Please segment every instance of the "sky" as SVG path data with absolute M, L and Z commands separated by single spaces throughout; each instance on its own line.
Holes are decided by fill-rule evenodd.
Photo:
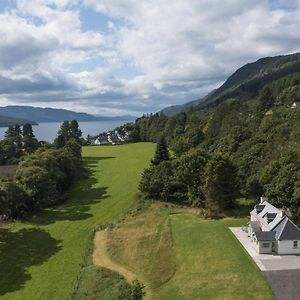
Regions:
M 300 44 L 300 0 L 120 0 L 0 0 L 0 105 L 28 105 L 69 109 L 100 115 L 130 115 L 139 116 L 145 113 L 156 112 L 167 106 L 179 104 L 198 99 L 219 86 L 238 68 L 247 63 L 263 57 L 299 52 Z

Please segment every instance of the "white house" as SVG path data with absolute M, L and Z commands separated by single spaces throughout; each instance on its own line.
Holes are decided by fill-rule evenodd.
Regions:
M 300 254 L 300 230 L 290 219 L 291 215 L 289 210 L 285 208 L 278 209 L 268 202 L 266 197 L 261 197 L 261 200 L 259 204 L 255 205 L 254 209 L 250 212 L 249 233 L 250 236 L 258 253 L 265 254 Z
M 300 108 L 300 102 L 293 102 L 293 105 L 292 103 L 291 108 L 294 108 L 292 109 L 296 108 Z

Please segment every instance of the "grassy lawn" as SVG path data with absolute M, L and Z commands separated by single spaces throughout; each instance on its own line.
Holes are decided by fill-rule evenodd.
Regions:
M 155 145 L 147 143 L 108 147 L 83 147 L 83 153 L 86 163 L 91 171 L 90 177 L 77 183 L 70 192 L 70 200 L 57 208 L 45 210 L 27 220 L 16 224 L 14 232 L 2 233 L 0 243 L 0 299 L 19 299 L 66 299 L 73 286 L 76 277 L 80 268 L 80 264 L 87 240 L 92 228 L 95 224 L 113 222 L 134 203 L 134 196 L 137 191 L 141 172 L 148 164 L 153 155 Z
M 223 299 L 231 300 L 236 299 L 274 299 L 272 292 L 255 264 L 229 230 L 228 226 L 239 226 L 246 223 L 246 219 L 226 219 L 215 221 L 207 221 L 200 220 L 197 216 L 190 214 L 173 214 L 171 218 L 173 241 L 176 257 L 176 273 L 167 284 L 156 290 L 154 294 L 154 299 Z
M 228 218 L 220 220 L 201 220 L 194 211 L 172 207 L 167 207 L 162 204 L 155 203 L 136 217 L 129 217 L 109 233 L 109 251 L 112 258 L 121 264 L 134 271 L 151 289 L 151 298 L 156 300 L 175 299 L 238 299 L 274 299 L 271 291 L 258 268 L 239 243 L 228 228 L 230 226 L 240 226 L 246 224 L 247 220 L 243 218 Z

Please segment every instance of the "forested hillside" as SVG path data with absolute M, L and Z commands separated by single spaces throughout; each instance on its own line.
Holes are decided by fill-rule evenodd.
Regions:
M 183 112 L 169 118 L 162 114 L 149 115 L 136 120 L 135 126 L 130 136 L 130 141 L 159 141 L 162 135 L 169 148 L 175 154 L 173 159 L 163 159 L 160 164 L 153 164 L 144 174 L 140 187 L 146 196 L 167 201 L 183 202 L 219 212 L 234 207 L 232 199 L 241 196 L 251 197 L 266 194 L 275 205 L 292 207 L 295 220 L 299 214 L 300 200 L 300 108 L 291 108 L 292 102 L 300 100 L 300 72 L 292 72 L 287 75 L 284 71 L 279 79 L 276 75 L 266 84 L 265 77 L 252 73 L 244 76 L 253 78 L 252 94 L 235 92 L 230 94 L 217 105 L 206 107 L 200 107 L 189 112 Z M 280 58 L 279 64 L 285 61 L 287 66 L 290 57 Z M 277 62 L 273 60 L 271 67 L 276 68 Z
M 18 124 L 19 125 L 23 125 L 27 123 L 30 123 L 32 125 L 37 125 L 37 123 L 33 121 L 30 121 L 26 119 L 17 118 L 5 116 L 0 115 L 0 127 L 7 127 L 9 126 Z
M 168 116 L 171 116 L 184 111 L 197 110 L 201 108 L 218 105 L 229 98 L 239 98 L 242 100 L 250 99 L 258 95 L 259 90 L 264 86 L 276 80 L 295 73 L 300 72 L 300 54 L 293 54 L 284 56 L 270 57 L 262 58 L 255 62 L 247 64 L 240 68 L 229 77 L 222 86 L 208 94 L 207 96 L 198 100 L 187 103 L 183 105 L 179 105 L 166 108 L 161 112 Z

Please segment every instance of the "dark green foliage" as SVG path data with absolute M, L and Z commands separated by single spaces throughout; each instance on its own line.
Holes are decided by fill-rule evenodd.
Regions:
M 18 217 L 27 212 L 40 209 L 44 207 L 48 207 L 56 203 L 63 201 L 63 194 L 80 174 L 82 174 L 83 168 L 81 153 L 81 146 L 75 138 L 70 138 L 66 143 L 64 147 L 58 149 L 50 148 L 40 148 L 33 153 L 23 157 L 12 180 L 7 182 L 0 182 L 0 191 L 2 208 L 0 212 L 11 217 Z M 27 126 L 23 132 L 24 136 L 30 139 L 34 139 L 30 126 Z M 4 147 L 7 145 L 4 143 Z
M 161 137 L 158 142 L 157 145 L 154 159 L 151 161 L 153 165 L 157 165 L 163 161 L 166 161 L 170 159 L 168 148 L 164 137 Z
M 77 143 L 81 144 L 81 139 L 82 133 L 76 120 L 74 120 L 70 122 L 68 121 L 64 121 L 62 125 L 54 142 L 56 148 L 61 148 L 65 146 L 66 146 L 67 142 L 72 139 L 76 141 Z
M 238 195 L 237 168 L 228 157 L 217 154 L 209 161 L 207 166 L 206 173 L 206 179 L 204 188 L 206 199 L 206 207 L 217 207 L 221 211 L 234 207 L 235 202 L 234 201 Z
M 24 124 L 22 131 L 19 125 L 9 126 L 5 134 L 5 139 L 0 142 L 0 164 L 17 164 L 20 158 L 25 154 L 34 152 L 40 146 L 37 140 L 34 136 L 31 123 Z
M 143 296 L 146 294 L 144 290 L 145 288 L 145 286 L 137 280 L 135 280 L 132 282 L 131 293 L 131 299 L 134 300 L 142 300 Z
M 257 107 L 259 111 L 264 112 L 268 111 L 269 109 L 273 107 L 274 103 L 274 98 L 272 93 L 270 87 L 266 86 L 267 87 L 263 88 L 259 95 L 258 100 Z

